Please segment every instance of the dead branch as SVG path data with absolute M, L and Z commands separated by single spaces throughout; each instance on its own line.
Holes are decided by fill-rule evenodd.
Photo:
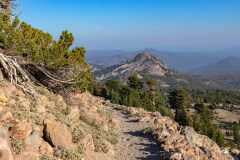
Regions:
M 28 76 L 24 71 L 20 65 L 19 67 L 19 65 L 12 57 L 4 55 L 4 54 L 0 52 L 0 64 L 3 70 L 3 73 L 6 78 L 9 79 L 12 84 L 21 89 L 25 92 L 29 94 L 34 96 L 35 95 L 35 91 L 34 90 L 30 85 L 30 80 Z
M 68 84 L 75 84 L 76 83 L 74 79 L 68 80 L 63 80 L 58 78 L 60 77 L 57 77 L 48 71 L 40 67 L 38 67 L 39 70 L 45 74 L 45 76 L 46 76 L 50 79 L 56 82 Z

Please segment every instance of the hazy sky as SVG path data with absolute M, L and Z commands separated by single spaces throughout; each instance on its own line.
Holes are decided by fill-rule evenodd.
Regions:
M 66 29 L 74 33 L 76 41 L 74 45 L 82 45 L 89 49 L 128 49 L 132 50 L 146 48 L 154 48 L 162 50 L 218 50 L 224 48 L 240 47 L 240 0 L 16 0 L 20 5 L 19 10 L 22 12 L 20 18 L 34 26 L 53 34 L 57 39 L 62 30 Z

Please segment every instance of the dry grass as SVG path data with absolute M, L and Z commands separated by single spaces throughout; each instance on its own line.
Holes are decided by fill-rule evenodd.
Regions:
M 218 119 L 223 122 L 238 122 L 240 118 L 240 115 L 237 114 L 229 111 L 227 110 L 221 109 L 217 109 L 215 110 L 216 114 L 215 117 L 216 115 Z

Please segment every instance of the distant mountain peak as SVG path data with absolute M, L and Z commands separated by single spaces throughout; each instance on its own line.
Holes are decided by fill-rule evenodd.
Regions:
M 100 81 L 106 81 L 111 79 L 118 80 L 122 81 L 122 82 L 126 83 L 129 77 L 130 76 L 135 74 L 144 79 L 148 77 L 149 76 L 153 77 L 159 84 L 160 86 L 165 87 L 173 87 L 173 88 L 181 86 L 181 87 L 198 88 L 206 87 L 211 86 L 212 88 L 217 87 L 218 87 L 218 84 L 214 81 L 208 82 L 210 81 L 199 81 L 196 79 L 192 79 L 192 77 L 189 77 L 175 70 L 167 65 L 160 59 L 156 57 L 154 53 L 147 51 L 143 52 L 141 51 L 140 53 L 133 57 L 118 64 L 98 70 L 94 73 L 95 78 Z
M 126 82 L 127 78 L 133 74 L 137 74 L 142 77 L 151 76 L 161 77 L 165 77 L 166 75 L 177 74 L 174 70 L 170 68 L 161 60 L 155 56 L 150 52 L 141 52 L 132 58 L 117 65 L 103 69 L 106 71 L 102 71 L 98 74 L 97 72 L 96 75 L 97 79 L 100 80 L 115 79 L 119 79 L 122 81 Z M 165 85 L 167 84 L 163 82 L 161 82 Z
M 160 52 L 160 51 L 157 50 L 152 48 L 146 48 L 140 51 L 141 52 L 143 53 L 148 52 L 152 54 L 156 54 Z
M 137 54 L 145 57 L 152 57 L 153 56 L 152 53 L 148 52 L 145 52 Z
M 162 65 L 163 66 L 167 66 L 162 60 L 158 58 L 154 55 L 152 54 L 154 53 L 148 52 L 143 52 L 138 54 L 132 58 L 126 61 L 129 63 L 131 63 L 135 62 L 135 64 L 138 60 L 138 63 L 141 63 L 141 61 L 146 61 L 144 62 L 145 64 L 147 60 L 149 62 L 151 61 L 154 65 L 154 63 L 158 63 Z M 125 63 L 124 61 L 123 63 Z
M 139 58 L 152 59 L 152 58 L 156 59 L 156 57 L 150 52 L 143 52 L 138 54 L 133 58 Z

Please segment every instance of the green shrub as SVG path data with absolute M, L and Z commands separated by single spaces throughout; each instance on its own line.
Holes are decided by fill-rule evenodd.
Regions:
M 55 148 L 54 155 L 54 156 L 60 158 L 64 160 L 80 160 L 82 157 L 81 152 L 78 148 L 73 150 L 69 150 L 64 148 L 57 148 L 56 150 Z
M 90 69 L 88 65 L 85 61 L 85 57 L 86 51 L 84 47 L 77 47 L 71 50 L 70 48 L 73 43 L 74 39 L 73 34 L 67 31 L 63 31 L 58 41 L 53 39 L 53 38 L 50 34 L 43 31 L 35 28 L 28 24 L 19 20 L 18 17 L 13 18 L 9 15 L 0 12 L 0 48 L 5 49 L 23 57 L 27 57 L 31 59 L 33 63 L 43 63 L 47 67 L 52 69 L 56 69 L 60 67 L 71 67 L 73 72 L 72 78 L 76 82 L 74 87 L 81 89 L 86 88 L 88 84 L 92 79 L 92 75 Z
M 22 144 L 23 146 L 22 142 L 15 139 L 11 139 L 11 144 L 14 154 L 19 155 L 22 151 Z

